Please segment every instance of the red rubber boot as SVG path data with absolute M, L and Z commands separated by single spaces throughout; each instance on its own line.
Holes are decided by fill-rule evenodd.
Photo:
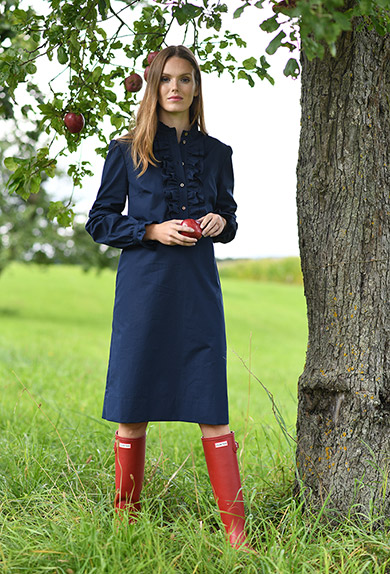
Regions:
M 114 449 L 115 453 L 115 486 L 116 490 L 115 503 L 115 508 L 118 513 L 122 509 L 129 512 L 129 523 L 136 522 L 136 514 L 140 508 L 140 494 L 142 489 L 144 476 L 146 435 L 133 439 L 124 438 L 119 436 L 118 431 L 116 432 Z
M 247 541 L 245 530 L 245 519 L 244 506 L 241 483 L 236 452 L 238 448 L 238 444 L 234 438 L 234 432 L 228 434 L 211 438 L 202 437 L 202 441 L 209 475 L 213 491 L 214 497 L 216 499 L 229 542 L 232 547 L 245 549 L 252 551 Z

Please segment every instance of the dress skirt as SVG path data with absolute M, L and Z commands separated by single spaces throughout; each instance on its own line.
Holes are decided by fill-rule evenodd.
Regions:
M 226 371 L 226 340 L 222 296 L 212 239 L 202 237 L 194 247 L 167 246 L 157 242 L 154 250 L 141 245 L 122 250 L 118 268 L 109 363 L 103 411 L 103 418 L 120 423 L 132 423 L 150 421 L 183 421 L 210 424 L 228 424 L 228 409 Z

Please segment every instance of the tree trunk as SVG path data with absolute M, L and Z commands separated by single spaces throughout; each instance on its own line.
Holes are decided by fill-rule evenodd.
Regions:
M 388 514 L 390 503 L 388 476 L 390 461 L 390 273 L 389 266 L 390 244 L 390 38 L 364 28 L 360 30 L 355 27 L 352 32 L 343 34 L 338 43 L 336 58 L 326 54 L 323 60 L 309 61 L 302 55 L 302 122 L 298 168 L 298 215 L 300 247 L 308 316 L 309 334 L 306 364 L 299 381 L 297 435 L 297 464 L 299 480 L 308 501 L 318 508 L 329 497 L 327 506 L 346 515 L 349 511 Z

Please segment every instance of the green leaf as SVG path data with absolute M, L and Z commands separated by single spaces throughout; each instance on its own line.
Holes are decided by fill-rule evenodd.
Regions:
M 263 54 L 260 58 L 260 63 L 262 67 L 262 68 L 266 69 L 270 68 L 270 64 L 267 61 L 264 55 Z
M 51 201 L 48 212 L 48 218 L 52 220 L 56 218 L 59 224 L 64 227 L 67 227 L 72 224 L 75 214 L 73 210 L 69 207 L 65 206 L 61 201 L 54 201 L 56 202 Z
M 252 57 L 250 57 L 242 62 L 243 67 L 247 70 L 251 70 L 256 68 L 257 62 L 256 58 Z
M 239 70 L 238 75 L 237 74 L 238 79 L 246 79 L 252 88 L 253 87 L 255 86 L 254 81 L 252 77 L 246 72 L 243 70 Z
M 52 178 L 55 176 L 56 170 L 57 161 L 55 160 L 51 160 L 49 164 L 44 167 L 44 171 L 48 176 L 48 177 Z
M 245 6 L 242 6 L 235 10 L 235 12 L 233 14 L 233 19 L 235 19 L 239 18 L 242 14 L 245 8 Z
M 18 167 L 18 164 L 13 157 L 6 157 L 4 160 L 4 164 L 7 169 L 11 171 L 15 171 Z
M 288 48 L 290 52 L 294 51 L 297 47 L 296 45 L 289 42 L 285 42 L 281 45 L 284 47 Z
M 177 21 L 180 26 L 181 26 L 194 19 L 202 14 L 202 9 L 199 7 L 192 4 L 186 4 L 177 7 L 173 10 L 173 14 Z
M 258 1 L 253 5 L 257 8 L 261 9 L 264 6 L 262 6 L 264 2 L 264 0 L 260 0 Z
M 24 166 L 19 166 L 17 170 L 12 174 L 8 181 L 7 186 L 10 193 L 16 193 L 26 200 L 29 197 L 30 193 L 26 186 L 26 178 L 25 180 L 26 171 Z
M 294 78 L 298 77 L 300 72 L 300 68 L 298 63 L 296 59 L 292 58 L 290 58 L 287 63 L 283 71 L 283 72 L 286 77 L 290 76 Z
M 275 16 L 264 21 L 260 24 L 260 28 L 264 31 L 271 33 L 275 31 L 279 28 L 280 24 L 277 21 L 277 17 L 275 14 Z
M 33 75 L 37 72 L 37 68 L 36 65 L 31 62 L 29 62 L 26 66 L 26 71 L 29 75 Z
M 52 45 L 55 44 L 63 39 L 63 30 L 61 26 L 57 24 L 53 24 L 50 28 L 46 29 L 44 36 L 47 36 L 49 40 Z
M 249 4 L 247 1 L 245 4 L 236 9 L 234 13 L 233 14 L 233 19 L 236 19 L 240 17 L 245 9 Z
M 37 106 L 42 112 L 44 115 L 50 118 L 57 117 L 58 115 L 58 113 L 54 106 L 51 104 L 41 104 Z
M 41 177 L 40 175 L 36 175 L 31 178 L 29 187 L 30 191 L 30 193 L 34 193 L 35 194 L 39 192 L 40 188 L 41 181 Z
M 219 3 L 215 6 L 215 10 L 221 12 L 226 13 L 228 12 L 228 8 L 226 4 L 219 4 Z
M 107 17 L 107 13 L 110 6 L 110 1 L 108 0 L 98 0 L 98 9 L 101 16 L 104 21 Z
M 57 51 L 57 58 L 58 62 L 62 65 L 66 64 L 68 61 L 68 55 L 64 47 L 62 46 L 60 46 Z
M 281 31 L 270 43 L 266 49 L 266 53 L 270 55 L 273 55 L 281 45 L 283 40 L 286 36 L 285 32 Z
M 74 27 L 78 30 L 82 30 L 86 27 L 86 23 L 83 17 L 77 16 L 74 22 Z
M 73 29 L 69 37 L 69 43 L 72 48 L 73 55 L 78 54 L 81 48 L 80 39 L 77 31 Z
M 121 129 L 125 122 L 125 119 L 121 116 L 117 115 L 113 115 L 110 119 L 111 124 L 117 128 L 118 130 Z
M 49 152 L 49 148 L 47 147 L 42 147 L 44 148 L 40 148 L 37 153 L 37 159 L 40 160 L 48 156 Z
M 380 36 L 384 36 L 385 35 L 387 31 L 386 29 L 383 25 L 381 21 L 380 21 L 375 18 L 372 19 L 374 27 L 376 31 Z
M 115 93 L 111 91 L 107 90 L 105 91 L 105 95 L 108 101 L 112 103 L 115 103 L 117 99 L 117 97 Z
M 17 9 L 13 10 L 12 14 L 15 19 L 16 22 L 24 23 L 28 21 L 29 17 L 29 16 L 28 12 L 25 11 L 20 9 Z
M 54 108 L 60 111 L 62 111 L 63 107 L 63 101 L 61 99 L 57 98 L 56 97 L 53 101 L 53 104 Z
M 107 34 L 105 30 L 103 28 L 99 27 L 97 27 L 95 31 L 99 34 L 105 39 L 107 38 Z
M 111 49 L 117 50 L 118 49 L 122 48 L 123 45 L 121 41 L 117 40 L 117 41 L 112 43 L 111 45 Z
M 93 70 L 92 75 L 92 81 L 95 82 L 99 79 L 102 73 L 102 67 L 100 66 L 98 66 Z

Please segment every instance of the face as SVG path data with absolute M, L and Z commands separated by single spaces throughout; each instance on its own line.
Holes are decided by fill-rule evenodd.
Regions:
M 159 86 L 158 98 L 158 102 L 160 106 L 160 119 L 167 115 L 189 115 L 189 109 L 195 96 L 199 94 L 195 80 L 195 71 L 191 64 L 188 60 L 174 56 L 168 59 L 164 67 Z

